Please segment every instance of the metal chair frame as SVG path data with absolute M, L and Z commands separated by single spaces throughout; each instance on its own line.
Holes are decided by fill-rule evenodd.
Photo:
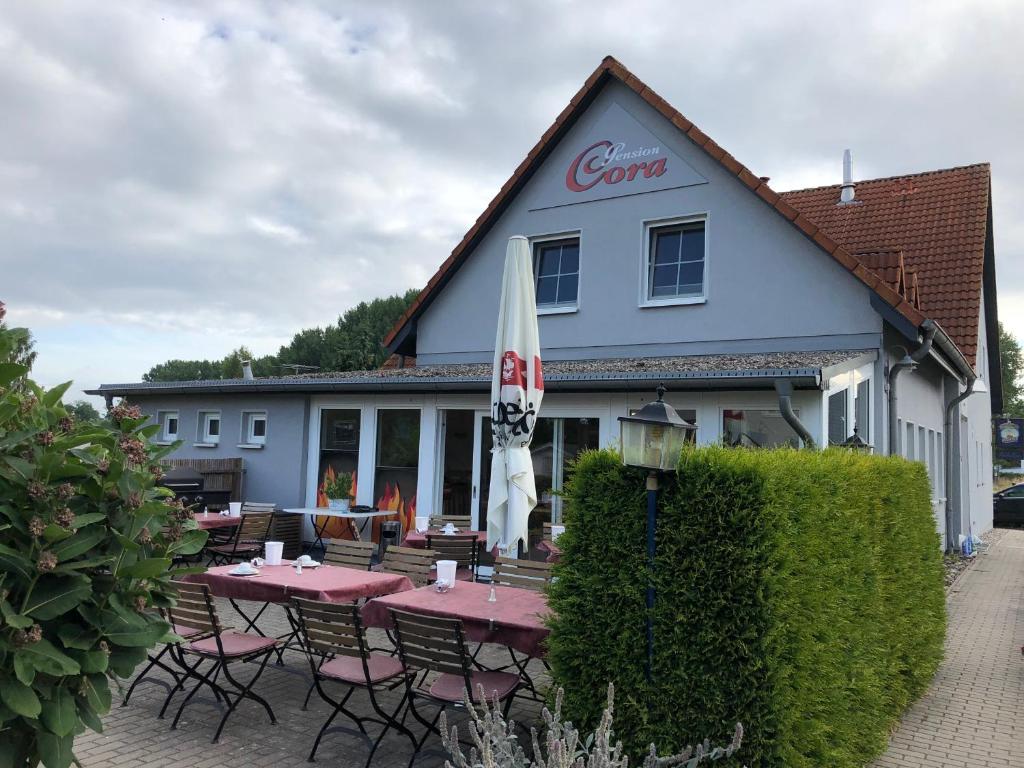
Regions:
M 369 646 L 356 604 L 340 604 L 319 602 L 302 598 L 292 598 L 292 604 L 313 678 L 313 684 L 303 705 L 305 711 L 313 689 L 333 710 L 318 732 L 308 758 L 312 762 L 323 737 L 329 733 L 339 731 L 361 736 L 371 747 L 365 766 L 369 768 L 376 752 L 389 730 L 395 729 L 407 737 L 415 750 L 416 744 L 415 736 L 404 724 L 405 717 L 397 718 L 409 699 L 406 692 L 393 712 L 387 712 L 377 699 L 377 693 L 394 690 L 405 685 L 405 673 L 373 682 L 367 662 L 375 650 Z M 321 673 L 321 666 L 339 656 L 359 657 L 365 679 L 362 684 L 337 679 Z M 356 689 L 366 690 L 372 708 L 378 717 L 360 717 L 345 706 Z M 324 689 L 325 681 L 349 686 L 345 694 L 339 701 Z M 357 731 L 345 726 L 330 727 L 340 712 L 356 725 Z M 373 723 L 384 726 L 375 740 L 371 741 L 363 723 Z
M 230 541 L 231 547 L 230 551 L 221 551 L 207 547 L 210 558 L 206 567 L 228 564 L 260 555 L 263 551 L 273 517 L 273 511 L 242 511 L 241 521 L 234 531 L 234 535 Z
M 494 571 L 492 575 L 492 584 L 543 592 L 553 580 L 553 563 L 503 557 L 495 557 Z M 517 670 L 523 680 L 524 686 L 530 690 L 533 699 L 540 701 L 544 700 L 543 695 L 538 691 L 534 682 L 528 671 L 528 665 L 531 657 L 519 658 L 512 648 L 507 648 L 512 664 Z M 546 660 L 540 659 L 545 667 L 550 670 Z M 509 666 L 497 668 L 501 671 L 509 669 Z
M 120 707 L 126 707 L 134 691 L 139 684 L 145 681 L 164 687 L 170 695 L 172 691 L 180 690 L 181 684 L 179 672 L 161 660 L 170 653 L 172 643 L 165 643 L 159 652 L 155 654 L 151 653 L 147 654 L 148 664 L 134 679 L 124 696 Z M 167 681 L 154 677 L 147 677 L 153 668 L 158 668 L 169 674 L 174 681 L 173 685 Z M 203 634 L 199 632 L 194 632 L 182 638 L 187 641 L 200 638 Z M 160 609 L 161 618 L 167 619 L 165 610 Z
M 427 550 L 433 550 L 438 560 L 455 560 L 459 567 L 468 567 L 472 575 L 471 581 L 477 581 L 477 572 L 480 562 L 480 543 L 475 534 L 457 534 L 449 535 L 428 533 L 426 538 Z
M 431 733 L 440 735 L 437 724 L 445 707 L 462 708 L 465 704 L 436 697 L 425 686 L 427 672 L 462 676 L 465 691 L 469 691 L 471 702 L 477 702 L 479 693 L 472 688 L 472 660 L 467 648 L 462 620 L 429 616 L 390 608 L 400 660 L 407 670 L 406 680 L 409 711 L 417 721 L 426 728 L 409 763 L 410 768 Z M 426 719 L 416 708 L 416 700 L 425 700 L 438 706 L 438 712 L 432 720 Z M 504 696 L 503 714 L 506 718 L 519 687 L 519 683 Z
M 214 637 L 217 650 L 216 654 L 201 652 L 192 649 L 192 644 L 171 646 L 171 656 L 185 674 L 168 698 L 159 716 L 163 716 L 175 692 L 182 689 L 186 679 L 196 679 L 197 683 L 188 693 L 177 709 L 171 728 L 175 730 L 185 708 L 202 686 L 207 686 L 214 692 L 217 706 L 223 700 L 228 706 L 216 729 L 212 742 L 217 743 L 228 719 L 243 699 L 249 699 L 262 705 L 270 718 L 271 724 L 276 724 L 276 718 L 269 703 L 252 690 L 259 679 L 276 647 L 276 643 L 249 653 L 227 656 L 222 641 L 222 632 L 226 629 L 221 624 L 208 587 L 203 584 L 174 582 L 178 593 L 175 605 L 167 610 L 172 620 L 177 625 L 194 627 L 204 633 L 205 638 Z M 230 665 L 234 662 L 259 662 L 256 671 L 248 682 L 241 682 L 231 674 Z M 212 661 L 214 665 L 208 670 L 201 673 L 200 668 L 205 661 Z M 220 675 L 235 690 L 230 690 L 216 681 Z M 189 663 L 188 656 L 198 657 L 193 665 Z

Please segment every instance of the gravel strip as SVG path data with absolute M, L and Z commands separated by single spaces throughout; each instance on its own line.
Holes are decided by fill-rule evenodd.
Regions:
M 944 555 L 945 579 L 945 586 L 948 591 L 960 577 L 977 559 L 978 555 L 984 555 L 989 548 L 997 544 L 1008 532 L 1004 529 L 995 528 L 980 536 L 982 543 L 976 548 L 976 554 L 970 557 L 966 557 L 958 553 Z

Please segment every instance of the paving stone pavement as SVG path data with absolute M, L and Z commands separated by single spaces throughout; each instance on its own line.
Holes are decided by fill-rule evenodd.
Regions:
M 1020 652 L 1024 642 L 1024 530 L 1006 531 L 952 587 L 947 602 L 949 623 L 945 658 L 928 692 L 905 713 L 884 755 L 872 763 L 872 768 L 970 768 L 979 767 L 1024 768 L 1024 658 Z
M 312 742 L 331 709 L 314 693 L 307 712 L 301 709 L 310 682 L 308 662 L 299 652 L 285 652 L 285 667 L 269 664 L 254 690 L 270 702 L 278 722 L 272 726 L 264 710 L 256 702 L 244 701 L 231 716 L 218 744 L 210 744 L 220 716 L 211 699 L 196 703 L 195 699 L 185 710 L 177 730 L 169 729 L 180 693 L 163 721 L 156 718 L 166 696 L 166 688 L 144 682 L 135 690 L 127 707 L 118 707 L 119 696 L 111 712 L 104 720 L 104 734 L 88 731 L 76 739 L 75 752 L 83 768 L 125 768 L 171 766 L 178 768 L 280 768 L 312 765 L 306 761 Z M 340 768 L 364 765 L 369 751 L 363 740 L 343 732 L 326 735 L 317 752 L 317 764 Z M 374 757 L 374 768 L 406 765 L 412 753 L 408 739 L 391 731 Z M 540 704 L 518 698 L 510 714 L 517 722 L 534 723 L 540 719 Z M 288 632 L 283 610 L 272 606 L 258 624 L 268 635 Z M 430 739 L 415 768 L 430 768 L 445 764 L 439 739 Z M 499 666 L 509 661 L 506 650 L 488 647 L 480 656 L 481 663 Z M 244 627 L 227 601 L 217 601 L 223 623 L 237 627 Z M 350 701 L 351 708 L 363 716 L 372 712 L 363 693 L 357 692 Z M 397 692 L 378 697 L 383 706 L 393 711 L 402 696 Z M 372 644 L 379 647 L 391 646 L 382 630 L 370 630 Z M 532 661 L 529 674 L 539 681 L 547 681 L 541 664 Z M 451 722 L 463 724 L 466 715 L 456 712 Z M 417 735 L 423 732 L 418 724 L 411 728 Z M 238 673 L 239 678 L 248 679 L 247 671 Z

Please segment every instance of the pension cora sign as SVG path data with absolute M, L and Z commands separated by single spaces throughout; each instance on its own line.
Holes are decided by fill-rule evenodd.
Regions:
M 566 175 L 566 185 L 569 190 L 575 192 L 586 192 L 600 183 L 612 185 L 636 180 L 638 176 L 647 179 L 663 176 L 667 171 L 666 157 L 655 157 L 663 153 L 660 146 L 644 147 L 628 150 L 625 143 L 621 141 L 614 143 L 610 140 L 606 139 L 594 143 L 578 154 L 571 164 Z
M 570 136 L 556 154 L 567 158 L 560 162 L 562 169 L 555 188 L 546 187 L 542 207 L 550 207 L 651 192 L 706 183 L 706 179 L 668 147 L 636 118 L 618 103 L 612 103 L 579 138 Z M 668 130 L 675 129 L 666 124 Z

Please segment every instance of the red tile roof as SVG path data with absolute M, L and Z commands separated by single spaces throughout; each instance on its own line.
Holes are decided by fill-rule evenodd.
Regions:
M 973 241 L 977 225 L 972 205 L 970 214 L 947 207 L 929 217 L 930 206 L 922 204 L 922 215 L 906 219 L 906 231 L 896 228 L 889 230 L 866 217 L 877 230 L 877 236 L 857 237 L 854 225 L 847 225 L 845 217 L 857 222 L 855 211 L 836 214 L 824 202 L 832 189 L 838 202 L 838 186 L 779 195 L 611 56 L 607 56 L 550 126 L 386 337 L 383 344 L 393 351 L 402 344 L 408 324 L 425 309 L 530 178 L 607 82 L 614 79 L 632 90 L 713 159 L 872 290 L 916 328 L 927 318 L 915 299 L 923 292 L 927 297 L 931 280 L 949 288 L 938 289 L 928 307 L 935 309 L 954 303 L 958 309 L 941 315 L 954 323 L 950 330 L 939 316 L 935 318 L 953 337 L 973 366 L 976 342 L 970 335 L 968 308 L 973 294 L 976 310 L 980 305 L 981 254 L 978 258 L 978 282 L 961 280 L 958 265 L 944 262 L 944 269 L 927 270 L 918 251 L 926 250 L 927 233 L 946 227 L 951 248 L 958 237 Z M 907 285 L 902 292 L 863 264 L 851 251 L 870 251 L 895 244 L 905 250 L 914 249 L 915 258 L 906 262 L 922 276 L 922 290 L 909 297 Z M 931 185 L 921 180 L 929 174 L 857 184 L 859 207 L 867 211 L 882 210 L 881 219 L 888 215 L 880 201 L 889 194 L 893 205 L 903 199 L 916 211 L 915 197 Z M 884 192 L 868 191 L 870 184 L 883 184 Z M 908 246 L 901 243 L 911 235 L 921 238 Z M 901 237 L 886 239 L 880 236 L 890 231 Z M 984 170 L 987 191 L 988 166 L 972 166 Z M 956 197 L 956 186 L 948 193 L 951 200 Z M 931 195 L 921 195 L 922 201 L 933 199 Z M 973 320 L 976 337 L 977 310 Z M 984 243 L 984 222 L 981 237 Z
M 902 176 L 855 182 L 855 202 L 839 205 L 840 185 L 781 193 L 783 198 L 858 258 L 945 330 L 973 367 L 976 358 L 989 204 L 990 170 L 988 163 Z M 904 266 L 905 291 L 892 284 L 895 262 L 892 253 L 897 251 Z

